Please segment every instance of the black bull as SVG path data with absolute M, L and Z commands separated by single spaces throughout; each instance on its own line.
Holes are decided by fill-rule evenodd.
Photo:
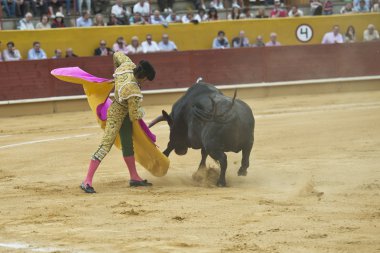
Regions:
M 188 148 L 201 149 L 202 158 L 200 163 L 199 168 L 205 167 L 206 158 L 209 155 L 220 164 L 221 172 L 217 184 L 219 186 L 226 186 L 225 174 L 227 167 L 227 157 L 225 152 L 238 152 L 242 151 L 242 159 L 241 166 L 238 172 L 238 176 L 246 176 L 249 165 L 249 158 L 254 141 L 254 130 L 255 122 L 252 111 L 248 105 L 239 99 L 235 99 L 236 91 L 234 98 L 227 97 L 212 85 L 201 82 L 198 82 L 188 89 L 186 93 L 172 106 L 172 111 L 169 115 L 163 110 L 161 115 L 149 124 L 149 128 L 161 121 L 167 121 L 170 127 L 170 139 L 167 148 L 163 153 L 167 156 L 174 150 L 179 155 L 183 155 L 187 153 Z

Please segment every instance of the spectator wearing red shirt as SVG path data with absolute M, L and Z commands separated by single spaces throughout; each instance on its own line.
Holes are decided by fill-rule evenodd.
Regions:
M 270 13 L 270 17 L 272 18 L 283 17 L 287 17 L 287 13 L 284 9 L 283 11 L 280 6 L 281 6 L 280 0 L 275 0 L 274 4 L 274 8 Z

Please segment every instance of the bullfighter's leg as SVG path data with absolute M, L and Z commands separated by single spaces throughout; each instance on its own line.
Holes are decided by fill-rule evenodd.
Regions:
M 253 142 L 252 142 L 242 149 L 242 159 L 241 166 L 238 172 L 238 176 L 246 176 L 247 174 L 247 169 L 249 166 L 249 159 L 253 144 Z
M 218 161 L 220 165 L 220 169 L 221 169 L 219 178 L 217 182 L 217 186 L 221 187 L 225 187 L 226 185 L 225 175 L 227 167 L 227 157 L 225 153 L 221 151 L 214 151 L 209 154 L 214 160 Z

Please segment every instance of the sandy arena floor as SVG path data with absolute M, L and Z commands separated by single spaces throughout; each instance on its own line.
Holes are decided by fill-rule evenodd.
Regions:
M 266 98 L 246 101 L 253 107 L 256 118 L 255 144 L 247 177 L 238 177 L 237 173 L 240 163 L 240 154 L 228 153 L 227 188 L 218 188 L 191 180 L 200 160 L 200 151 L 191 151 L 185 156 L 171 155 L 171 167 L 164 178 L 155 178 L 139 167 L 143 177 L 153 182 L 154 186 L 148 189 L 133 189 L 128 186 L 128 173 L 119 150 L 113 149 L 103 162 L 95 177 L 94 186 L 98 193 L 94 195 L 84 194 L 78 187 L 86 172 L 90 156 L 96 149 L 102 134 L 90 112 L 68 113 L 0 119 L 0 252 L 180 252 L 276 252 L 287 253 L 308 252 L 356 252 L 365 253 L 380 252 L 380 91 L 327 95 Z M 153 128 L 158 137 L 158 143 L 162 150 L 167 146 L 168 128 L 163 122 Z M 153 118 L 163 109 L 170 111 L 170 105 L 146 107 L 148 121 Z M 215 167 L 214 161 L 208 160 L 210 166 Z

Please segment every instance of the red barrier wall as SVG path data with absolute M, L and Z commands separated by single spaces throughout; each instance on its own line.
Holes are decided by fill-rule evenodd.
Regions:
M 143 86 L 143 90 L 183 87 L 188 87 L 201 75 L 206 82 L 220 85 L 283 81 L 302 80 L 328 78 L 380 75 L 380 41 L 370 43 L 361 43 L 333 45 L 288 46 L 265 48 L 250 48 L 219 50 L 209 50 L 161 53 L 131 56 L 132 60 L 136 62 L 142 59 L 146 59 L 152 62 L 157 71 L 156 79 L 152 82 L 148 82 Z M 85 57 L 72 59 L 8 62 L 0 62 L 0 100 L 8 100 L 84 94 L 79 85 L 65 83 L 56 79 L 50 75 L 50 71 L 55 68 L 73 66 L 79 66 L 84 70 L 97 76 L 107 78 L 112 78 L 113 67 L 111 57 Z

